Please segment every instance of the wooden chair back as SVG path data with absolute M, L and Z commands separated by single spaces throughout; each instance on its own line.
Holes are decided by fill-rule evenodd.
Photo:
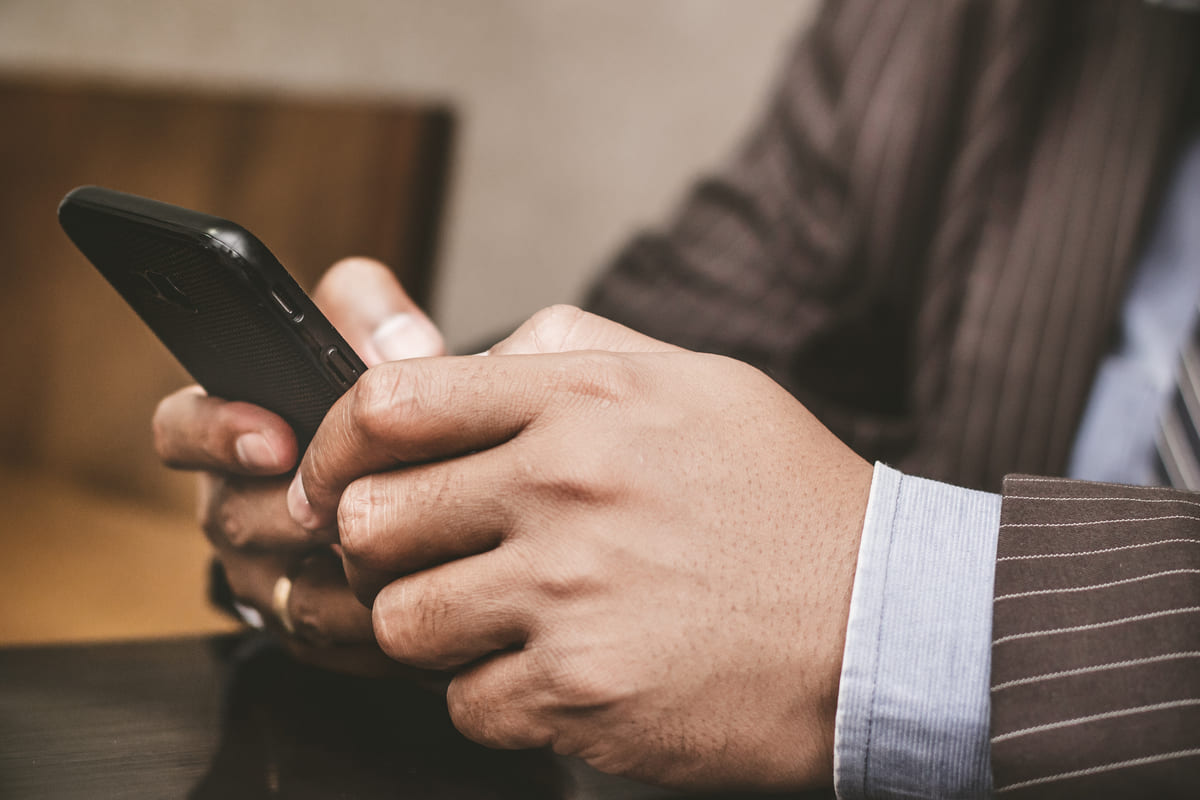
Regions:
M 135 88 L 25 79 L 0 79 L 0 463 L 14 469 L 42 469 L 101 489 L 177 507 L 190 501 L 190 483 L 161 469 L 151 453 L 149 421 L 158 398 L 188 381 L 186 374 L 66 238 L 56 223 L 56 203 L 75 185 L 96 184 L 172 202 L 234 220 L 257 234 L 307 289 L 338 257 L 367 254 L 392 265 L 417 301 L 428 301 L 453 135 L 452 115 L 444 108 L 429 105 Z

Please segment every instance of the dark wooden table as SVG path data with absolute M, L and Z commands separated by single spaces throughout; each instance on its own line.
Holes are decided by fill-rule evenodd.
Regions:
M 296 663 L 266 637 L 243 635 L 112 644 L 0 648 L 0 798 L 401 798 L 551 800 L 597 798 L 667 798 L 681 795 L 598 774 L 575 761 L 539 752 L 495 752 L 466 741 L 450 725 L 442 697 L 405 683 L 338 676 Z

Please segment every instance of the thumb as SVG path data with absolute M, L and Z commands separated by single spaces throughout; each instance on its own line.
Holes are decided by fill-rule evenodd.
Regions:
M 357 257 L 340 260 L 327 271 L 314 292 L 314 301 L 369 367 L 381 362 L 411 358 L 443 355 L 445 348 L 443 338 L 435 326 L 406 293 L 390 269 L 374 259 Z
M 551 353 L 587 350 L 603 350 L 613 352 L 641 352 L 680 351 L 680 348 L 652 338 L 617 323 L 569 305 L 555 305 L 537 312 L 511 335 L 490 349 L 487 354 L 506 355 Z

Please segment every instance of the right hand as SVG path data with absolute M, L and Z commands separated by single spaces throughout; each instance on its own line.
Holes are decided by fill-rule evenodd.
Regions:
M 395 666 L 375 645 L 370 613 L 349 590 L 339 555 L 327 545 L 315 544 L 312 536 L 293 522 L 286 507 L 287 487 L 300 455 L 293 431 L 279 416 L 254 405 L 209 397 L 199 386 L 191 386 L 162 399 L 152 420 L 157 455 L 169 467 L 199 472 L 198 513 L 202 528 L 215 549 L 237 600 L 260 614 L 269 627 L 283 630 L 272 608 L 273 590 L 281 575 L 293 580 L 287 608 L 296 632 L 285 640 L 297 656 L 323 666 L 354 672 L 379 672 Z M 313 295 L 314 301 L 369 367 L 387 360 L 442 355 L 445 347 L 440 333 L 403 290 L 391 271 L 378 262 L 354 257 L 338 262 L 326 273 Z

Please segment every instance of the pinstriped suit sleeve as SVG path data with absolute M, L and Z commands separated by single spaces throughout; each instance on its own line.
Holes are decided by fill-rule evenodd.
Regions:
M 946 84 L 969 71 L 956 68 L 972 40 L 963 33 L 989 10 L 979 3 L 931 3 L 919 0 L 829 2 L 793 50 L 766 111 L 726 169 L 696 185 L 667 229 L 635 238 L 601 277 L 585 302 L 589 310 L 659 338 L 696 350 L 728 355 L 761 368 L 798 397 L 844 439 L 870 427 L 873 439 L 892 439 L 904 385 L 913 269 L 928 243 L 909 213 L 929 206 L 938 190 L 957 94 Z M 859 451 L 886 457 L 885 451 L 851 440 Z
M 1196 797 L 1200 789 L 1200 496 L 1169 490 L 1010 475 L 1005 481 L 995 578 L 992 672 L 992 763 L 996 792 L 1005 797 Z
M 853 295 L 858 264 L 849 264 L 842 251 L 851 245 L 845 220 L 854 217 L 848 158 L 865 101 L 853 112 L 845 99 L 850 83 L 864 92 L 875 86 L 908 1 L 879 5 L 855 1 L 828 4 L 794 50 L 766 112 L 729 166 L 697 183 L 667 230 L 643 234 L 631 242 L 595 286 L 586 302 L 590 310 L 660 338 L 692 349 L 729 355 L 765 369 L 783 383 L 790 377 L 788 358 L 806 337 L 819 333 L 838 312 L 836 297 Z

